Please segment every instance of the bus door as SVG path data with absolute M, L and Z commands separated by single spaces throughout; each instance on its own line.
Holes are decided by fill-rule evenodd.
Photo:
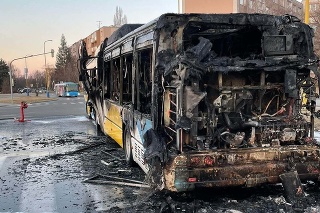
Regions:
M 136 52 L 135 69 L 135 76 L 134 86 L 135 90 L 134 97 L 134 114 L 133 129 L 132 133 L 133 137 L 132 141 L 133 149 L 133 158 L 136 162 L 142 166 L 145 166 L 143 156 L 144 151 L 143 145 L 144 141 L 143 136 L 146 132 L 148 130 L 152 128 L 151 111 L 151 105 L 152 83 L 152 48 L 146 49 Z

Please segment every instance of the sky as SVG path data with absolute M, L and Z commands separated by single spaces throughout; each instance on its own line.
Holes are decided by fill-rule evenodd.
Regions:
M 156 18 L 164 13 L 171 12 L 178 13 L 178 0 L 0 0 L 0 58 L 9 63 L 14 59 L 31 55 L 40 54 L 44 52 L 44 41 L 47 53 L 53 48 L 56 54 L 60 45 L 61 35 L 64 34 L 68 46 L 86 37 L 99 28 L 99 21 L 101 21 L 101 26 L 108 26 L 113 25 L 113 18 L 117 6 L 121 7 L 124 13 L 127 17 L 128 23 L 146 23 Z M 33 57 L 12 62 L 12 65 L 20 70 L 20 75 L 23 75 L 23 70 L 26 66 L 30 73 L 37 70 L 44 71 L 45 60 L 43 55 Z M 55 57 L 53 59 L 48 53 L 46 60 L 48 66 L 55 66 Z

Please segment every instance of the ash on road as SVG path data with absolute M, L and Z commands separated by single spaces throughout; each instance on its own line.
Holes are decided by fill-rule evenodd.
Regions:
M 123 160 L 124 156 L 123 150 L 114 142 L 105 136 L 97 136 L 95 128 L 91 121 L 82 116 L 70 116 L 57 118 L 37 119 L 24 123 L 15 122 L 11 120 L 0 120 L 0 212 L 133 212 L 226 212 L 320 212 L 320 200 L 318 183 L 309 182 L 304 184 L 307 195 L 303 202 L 294 207 L 285 201 L 281 185 L 268 185 L 251 189 L 235 188 L 208 190 L 200 190 L 190 193 L 171 193 L 164 191 L 158 192 L 153 189 L 107 184 L 95 184 L 84 182 L 88 179 L 99 176 L 103 180 L 113 181 L 101 176 L 105 175 L 112 176 L 140 181 L 144 181 L 146 175 L 137 167 L 128 167 Z

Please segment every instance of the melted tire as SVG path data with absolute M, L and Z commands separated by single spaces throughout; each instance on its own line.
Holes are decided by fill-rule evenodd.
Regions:
M 86 114 L 88 119 L 93 119 L 92 114 L 92 107 L 88 106 L 88 101 L 86 104 Z
M 124 136 L 124 146 L 125 158 L 127 165 L 133 166 L 134 164 L 132 150 L 132 146 L 130 140 L 131 142 L 131 136 L 130 131 L 126 128 L 125 127 Z
M 91 112 L 92 110 L 91 115 L 91 116 L 94 121 L 94 123 L 96 127 L 96 133 L 98 136 L 103 135 L 103 130 L 102 132 L 101 127 L 98 121 L 98 117 L 97 116 L 94 108 L 92 106 Z

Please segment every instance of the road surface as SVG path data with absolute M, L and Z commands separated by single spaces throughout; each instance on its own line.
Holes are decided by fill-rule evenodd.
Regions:
M 208 212 L 219 213 L 252 212 L 293 212 L 292 205 L 285 202 L 282 186 L 278 185 L 264 186 L 246 189 L 240 188 L 201 190 L 191 193 L 170 193 L 165 191 L 159 192 L 152 189 L 105 184 L 94 184 L 84 181 L 98 175 L 110 175 L 122 178 L 144 181 L 145 175 L 138 167 L 128 167 L 123 160 L 124 156 L 123 150 L 114 142 L 106 137 L 97 135 L 95 126 L 91 120 L 87 119 L 84 113 L 84 103 L 82 98 L 60 98 L 56 101 L 34 104 L 30 104 L 25 113 L 27 119 L 32 120 L 24 123 L 16 122 L 13 118 L 19 116 L 19 106 L 0 106 L 0 212 L 64 212 L 68 213 L 79 212 L 164 212 Z M 320 191 L 318 183 L 309 182 L 304 184 L 305 190 L 308 195 L 301 207 L 303 213 L 320 212 Z

